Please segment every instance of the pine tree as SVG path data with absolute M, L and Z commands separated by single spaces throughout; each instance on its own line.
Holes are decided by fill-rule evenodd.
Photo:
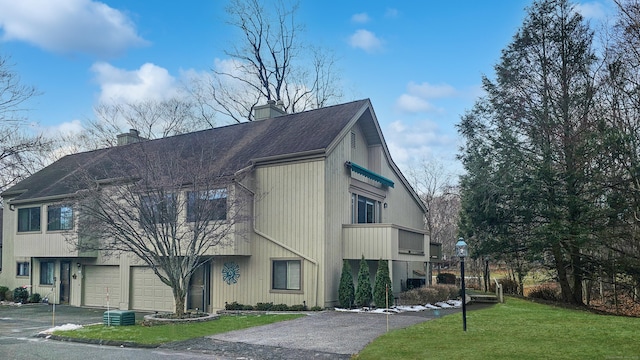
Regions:
M 355 291 L 353 279 L 351 271 L 351 267 L 348 260 L 343 260 L 343 265 L 339 288 L 338 293 L 339 298 L 340 306 L 344 308 L 350 308 L 353 306 L 355 298 Z
M 370 274 L 368 264 L 363 255 L 360 264 L 358 276 L 357 287 L 355 297 L 355 301 L 357 306 L 370 306 L 372 298 L 372 291 L 371 287 Z
M 388 265 L 388 261 L 380 259 L 378 264 L 378 268 L 376 274 L 373 296 L 376 307 L 381 308 L 387 308 L 387 303 L 389 306 L 393 305 L 394 296 L 393 295 L 392 285 L 389 272 Z

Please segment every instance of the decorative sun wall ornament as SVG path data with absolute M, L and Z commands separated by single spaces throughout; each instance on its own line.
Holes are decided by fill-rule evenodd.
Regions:
M 229 285 L 237 283 L 237 280 L 240 276 L 240 269 L 238 264 L 234 262 L 230 262 L 228 263 L 224 263 L 222 270 L 222 275 L 223 281 L 224 281 Z

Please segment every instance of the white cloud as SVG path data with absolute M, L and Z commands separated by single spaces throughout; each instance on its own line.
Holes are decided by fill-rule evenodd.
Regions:
M 428 83 L 424 82 L 422 84 L 418 84 L 411 82 L 407 85 L 407 89 L 409 93 L 424 98 L 440 98 L 451 97 L 457 94 L 455 90 L 451 85 L 446 84 L 436 85 L 432 85 Z
M 117 68 L 105 62 L 98 62 L 93 65 L 91 69 L 96 75 L 96 80 L 100 87 L 101 91 L 99 97 L 99 101 L 110 102 L 114 101 L 133 102 L 145 100 L 159 100 L 171 98 L 177 96 L 179 84 L 174 77 L 170 75 L 166 69 L 150 63 L 146 63 L 136 70 L 126 70 Z
M 22 41 L 30 43 L 48 51 L 60 53 L 85 53 L 100 57 L 109 57 L 116 56 L 124 52 L 127 48 L 146 45 L 147 41 L 140 37 L 136 31 L 135 24 L 122 12 L 112 8 L 101 2 L 89 0 L 59 0 L 53 1 L 31 0 L 0 0 L 0 27 L 3 31 L 0 40 L 5 41 Z
M 360 29 L 350 36 L 349 40 L 349 44 L 353 47 L 362 49 L 367 52 L 371 53 L 382 49 L 382 40 L 377 37 L 374 33 L 364 29 Z
M 603 19 L 607 17 L 607 12 L 605 8 L 602 3 L 597 2 L 588 2 L 580 4 L 575 4 L 575 10 L 579 13 L 585 18 L 590 19 Z
M 366 23 L 370 21 L 371 21 L 371 19 L 367 13 L 359 13 L 352 15 L 351 20 L 352 22 L 357 23 Z
M 432 104 L 431 99 L 449 98 L 461 95 L 455 88 L 447 84 L 433 85 L 426 82 L 419 84 L 411 81 L 407 86 L 407 91 L 396 100 L 396 107 L 398 111 L 409 113 L 414 113 L 438 111 L 440 110 Z
M 415 113 L 422 112 L 426 112 L 430 111 L 434 109 L 433 105 L 426 100 L 417 96 L 409 94 L 402 94 L 396 102 L 396 108 L 403 112 Z
M 47 129 L 47 135 L 55 134 L 59 134 L 66 135 L 70 136 L 80 134 L 84 129 L 80 120 L 76 119 L 70 121 L 62 123 Z
M 406 168 L 420 159 L 434 157 L 450 164 L 454 164 L 458 145 L 455 137 L 445 133 L 435 122 L 425 119 L 409 122 L 408 121 L 398 120 L 391 123 L 384 131 L 388 147 L 394 161 L 402 168 Z
M 388 8 L 385 13 L 385 17 L 388 18 L 396 18 L 399 16 L 399 12 L 397 9 L 393 8 Z

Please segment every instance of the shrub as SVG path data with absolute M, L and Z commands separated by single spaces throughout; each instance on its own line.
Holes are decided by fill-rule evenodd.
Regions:
M 289 307 L 289 310 L 292 311 L 306 311 L 308 310 L 306 306 L 302 304 L 297 304 L 299 305 L 293 305 Z
M 439 302 L 457 298 L 459 289 L 454 285 L 433 285 L 435 286 L 416 288 L 406 291 L 399 294 L 399 300 L 402 305 L 424 305 L 428 303 L 433 304 Z
M 272 310 L 273 306 L 273 303 L 271 302 L 269 303 L 257 303 L 255 307 L 255 310 L 262 311 L 267 311 Z
M 319 306 L 314 306 L 310 308 L 310 311 L 322 311 L 323 309 Z
M 31 303 L 39 303 L 41 300 L 41 295 L 38 293 L 32 293 L 28 298 L 28 302 Z
M 270 311 L 288 311 L 290 310 L 288 305 L 284 304 L 274 304 L 270 309 Z
M 515 281 L 509 278 L 501 278 L 503 279 L 498 279 L 498 281 L 502 286 L 504 295 L 505 294 L 517 295 L 519 294 L 518 289 L 518 283 Z M 491 292 L 495 292 L 495 282 L 492 282 L 490 286 L 490 290 Z
M 234 302 L 225 304 L 225 310 L 245 310 L 245 305 L 239 304 L 238 302 L 234 301 Z
M 456 283 L 456 275 L 451 273 L 441 273 L 436 276 L 436 283 L 439 284 L 448 284 L 455 285 Z
M 9 290 L 9 288 L 5 286 L 0 286 L 0 301 L 2 301 L 6 300 L 6 294 Z
M 14 297 L 13 296 L 13 291 L 11 290 L 7 290 L 5 293 L 5 300 L 8 301 L 13 301 Z
M 351 272 L 352 271 L 348 260 L 343 260 L 343 265 L 338 292 L 339 302 L 341 307 L 346 308 L 352 308 L 355 298 L 355 289 L 353 279 Z
M 376 307 L 381 308 L 386 308 L 388 303 L 389 306 L 393 306 L 394 300 L 392 285 L 389 273 L 388 262 L 385 260 L 380 259 L 379 261 L 375 279 L 373 296 Z
M 358 275 L 357 286 L 355 297 L 355 302 L 357 306 L 370 306 L 372 299 L 372 293 L 369 268 L 367 262 L 363 255 L 361 259 Z
M 537 299 L 552 301 L 560 301 L 560 296 L 557 290 L 553 287 L 549 285 L 541 285 L 536 287 L 530 291 L 528 297 L 532 298 Z
M 13 298 L 15 302 L 26 303 L 28 299 L 29 295 L 28 290 L 22 287 L 18 287 L 14 289 L 13 294 Z

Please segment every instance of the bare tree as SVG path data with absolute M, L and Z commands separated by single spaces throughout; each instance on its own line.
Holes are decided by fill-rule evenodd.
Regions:
M 132 129 L 138 130 L 141 137 L 148 139 L 155 139 L 214 127 L 213 119 L 210 113 L 203 112 L 197 103 L 186 97 L 175 97 L 164 100 L 147 100 L 135 102 L 128 102 L 100 103 L 94 107 L 95 118 L 86 122 L 84 131 L 81 137 L 83 147 L 89 149 L 116 146 L 117 135 Z
M 108 149 L 96 162 L 83 169 L 77 199 L 80 218 L 78 235 L 69 234 L 70 242 L 80 250 L 100 250 L 106 255 L 118 254 L 133 256 L 150 267 L 162 282 L 172 288 L 176 316 L 183 316 L 185 309 L 185 301 L 191 276 L 202 263 L 219 248 L 230 245 L 243 237 L 242 226 L 248 220 L 251 194 L 238 185 L 238 175 L 226 174 L 216 168 L 216 154 L 196 145 L 173 142 L 159 146 L 159 142 L 141 142 L 127 146 Z
M 278 102 L 286 112 L 296 112 L 321 107 L 338 99 L 343 95 L 337 85 L 335 58 L 331 52 L 305 46 L 300 39 L 304 27 L 297 22 L 296 15 L 299 6 L 298 2 L 291 4 L 280 1 L 272 8 L 265 7 L 261 0 L 232 0 L 226 9 L 229 19 L 229 24 L 240 31 L 242 39 L 225 52 L 231 61 L 220 63 L 213 70 L 211 82 L 207 84 L 197 84 L 201 93 L 206 92 L 213 99 L 217 112 L 238 122 L 253 120 L 253 108 L 262 101 L 272 100 Z
M 31 135 L 28 130 L 29 123 L 24 116 L 26 110 L 26 103 L 39 93 L 34 87 L 25 85 L 21 83 L 19 75 L 12 70 L 9 58 L 0 55 L 0 193 L 22 179 L 30 175 L 42 167 L 38 156 L 47 150 L 48 142 L 40 135 Z
M 425 205 L 428 211 L 425 217 L 426 228 L 432 242 L 441 243 L 443 247 L 443 254 L 452 254 L 455 248 L 454 245 L 457 240 L 458 223 L 460 207 L 460 198 L 457 187 L 454 184 L 452 175 L 446 171 L 443 164 L 434 159 L 422 159 L 419 164 L 409 169 L 407 173 L 409 179 Z

